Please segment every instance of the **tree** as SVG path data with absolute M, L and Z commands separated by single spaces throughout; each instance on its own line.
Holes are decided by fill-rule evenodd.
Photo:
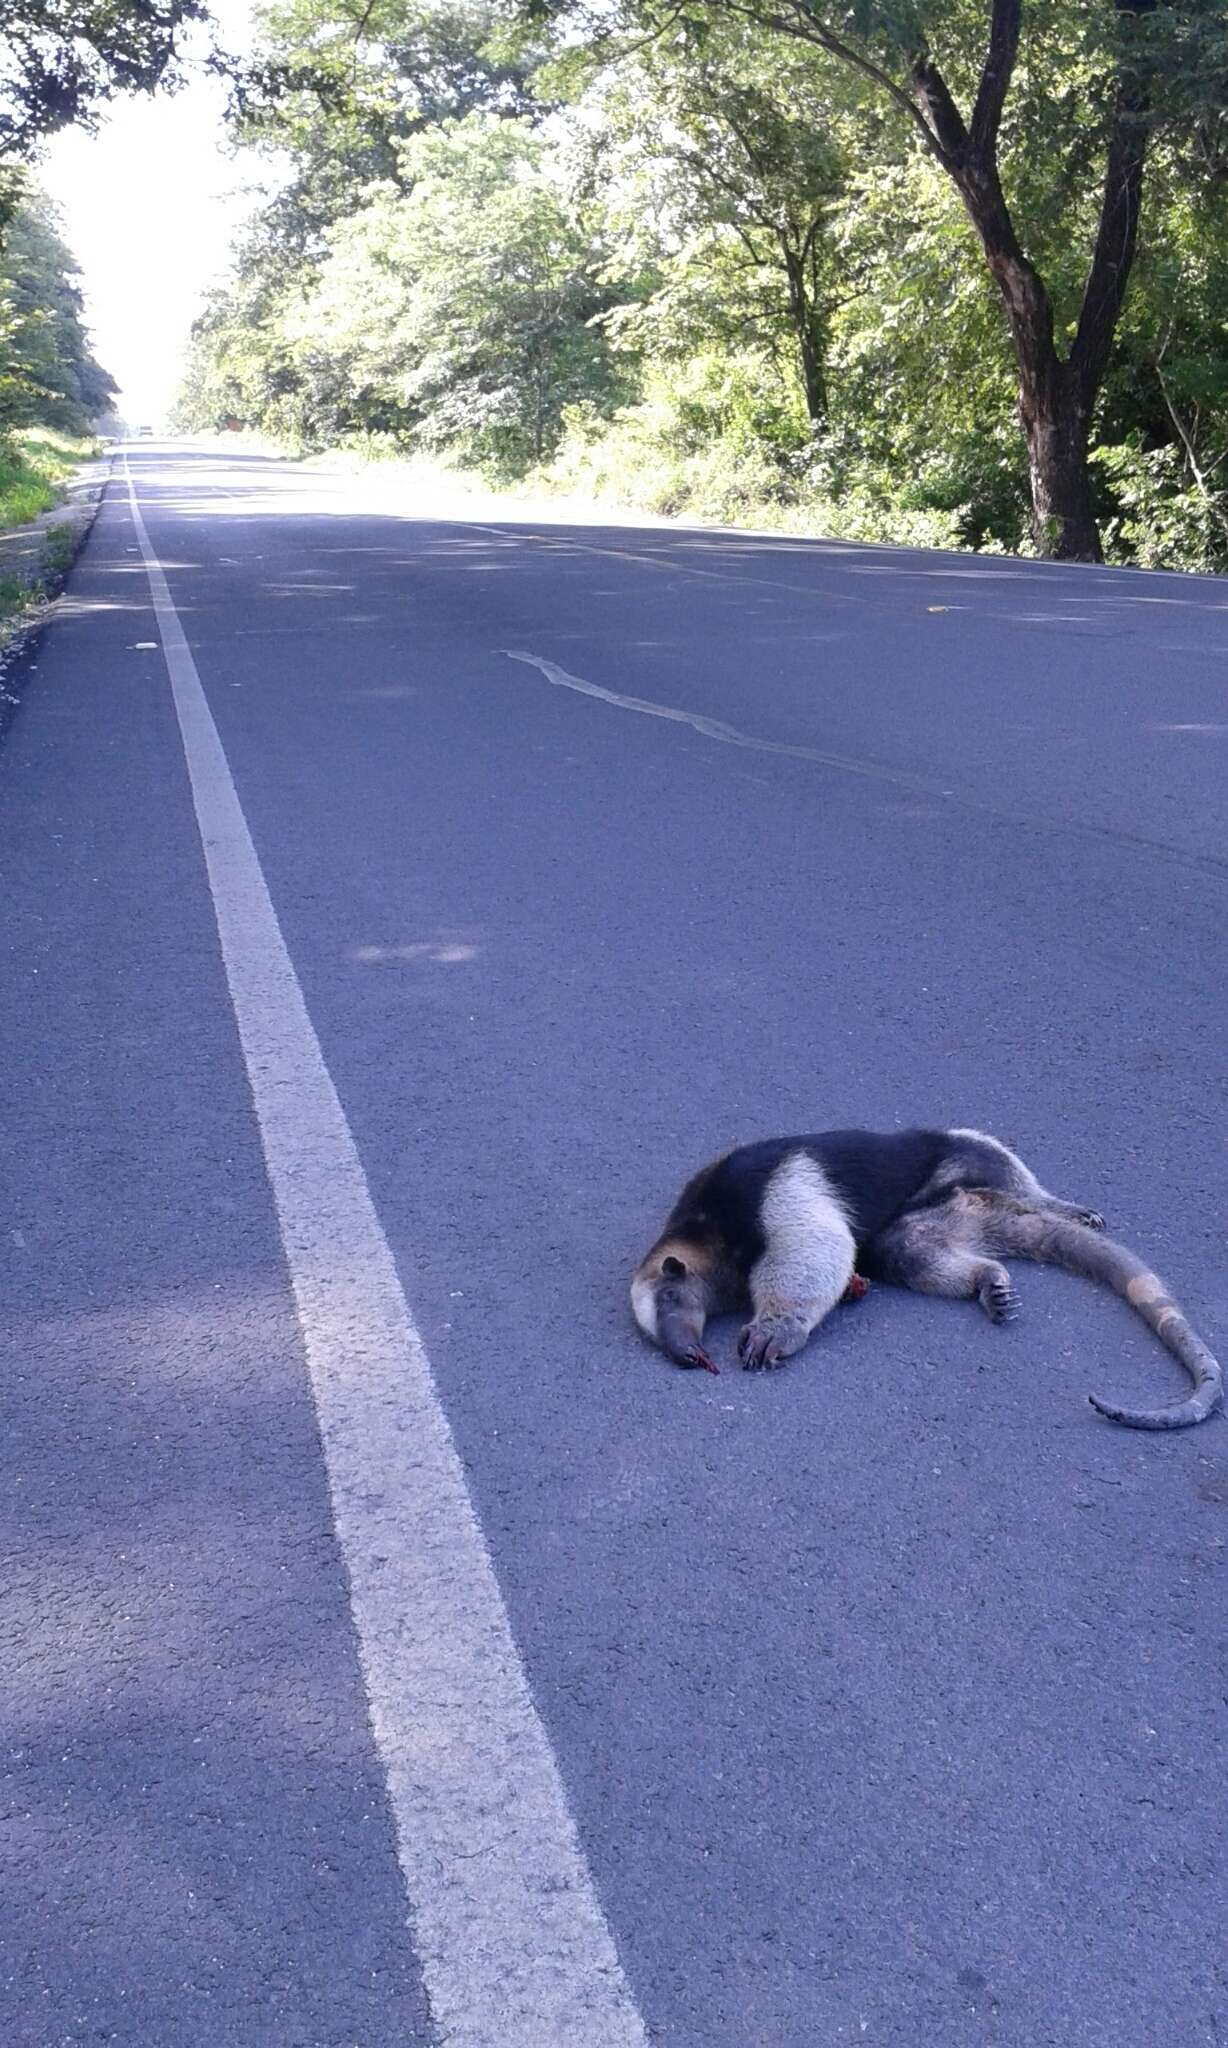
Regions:
M 29 159 L 45 139 L 66 125 L 93 123 L 101 106 L 118 92 L 152 91 L 173 74 L 182 28 L 207 16 L 206 0 L 6 0 L 0 56 L 0 157 Z
M 991 0 L 988 10 L 964 0 L 758 0 L 693 0 L 706 13 L 737 18 L 812 45 L 844 64 L 873 90 L 951 182 L 975 231 L 1006 318 L 1015 356 L 1019 416 L 1027 448 L 1036 539 L 1045 552 L 1060 558 L 1101 558 L 1088 471 L 1089 431 L 1125 298 L 1137 242 L 1148 148 L 1158 124 L 1214 125 L 1222 116 L 1228 72 L 1228 32 L 1218 0 L 1190 0 L 1170 7 L 1159 0 L 1102 0 L 1097 9 L 1037 0 Z M 1050 285 L 1023 243 L 1030 227 L 1020 194 L 1035 178 L 1038 160 L 1048 173 L 1051 195 L 1066 196 L 1075 230 L 1085 225 L 1091 187 L 1100 186 L 1076 305 L 1056 310 Z M 636 30 L 664 34 L 679 12 L 658 13 L 656 0 L 630 0 Z M 1063 91 L 1046 99 L 1039 81 L 1054 53 L 1060 61 Z M 1034 119 L 1021 122 L 1010 97 L 1022 76 Z M 611 18 L 604 8 L 593 17 L 593 37 L 610 44 Z M 571 0 L 528 0 L 548 11 L 569 12 Z
M 581 401 L 608 406 L 620 389 L 602 317 L 617 298 L 617 287 L 601 281 L 608 259 L 590 225 L 570 207 L 543 140 L 528 122 L 477 114 L 412 138 L 401 151 L 399 180 L 364 187 L 359 207 L 325 233 L 319 258 L 299 284 L 267 244 L 197 325 L 184 424 L 212 425 L 229 416 L 317 444 L 355 432 L 380 433 L 452 451 L 504 473 L 522 470 L 554 448 L 566 406 Z
M 719 307 L 710 323 L 737 347 L 749 343 L 774 354 L 785 337 L 793 350 L 807 414 L 815 426 L 828 417 L 827 346 L 835 279 L 830 224 L 846 182 L 847 98 L 837 68 L 808 51 L 781 54 L 740 23 L 683 22 L 639 51 L 599 95 L 605 125 L 620 147 L 617 170 L 627 177 L 631 152 L 649 167 L 660 244 L 675 244 L 665 259 L 667 284 L 719 276 Z
M 1228 243 L 1221 200 L 1228 177 L 1228 4 L 1217 0 L 644 0 L 284 0 L 265 54 L 280 82 L 239 121 L 245 139 L 290 156 L 293 176 L 265 209 L 198 332 L 190 402 L 196 418 L 243 418 L 312 445 L 367 432 L 513 470 L 551 455 L 562 432 L 569 474 L 603 477 L 626 496 L 753 517 L 760 508 L 849 535 L 1018 548 L 1030 529 L 1045 552 L 1113 557 L 1221 566 L 1228 550 Z M 504 6 L 567 10 L 548 67 L 511 49 L 500 25 Z
M 117 390 L 114 380 L 97 364 L 88 344 L 74 262 L 55 225 L 53 211 L 44 194 L 33 194 L 18 208 L 10 224 L 0 265 L 0 429 L 35 422 L 83 435 Z
M 380 180 L 404 190 L 402 149 L 414 136 L 479 110 L 518 119 L 538 109 L 530 83 L 534 57 L 502 49 L 497 39 L 497 0 L 287 0 L 263 14 L 260 55 L 234 81 L 233 129 L 240 145 L 291 160 L 294 174 L 269 207 L 269 229 L 301 252 L 312 252 L 326 227 L 361 207 L 361 191 Z
M 617 295 L 599 284 L 601 254 L 550 172 L 545 146 L 527 124 L 474 115 L 409 143 L 403 156 L 409 193 L 379 195 L 363 215 L 336 232 L 316 290 L 301 316 L 301 334 L 344 354 L 355 384 L 395 405 L 426 446 L 463 448 L 473 458 L 512 471 L 542 459 L 556 440 L 565 405 L 607 393 L 611 380 L 608 345 L 598 320 Z
M 1105 383 L 1095 463 L 1114 506 L 1105 538 L 1118 555 L 1159 567 L 1177 561 L 1190 568 L 1222 572 L 1228 550 L 1228 215 L 1223 204 L 1223 175 L 1210 177 L 1201 143 L 1194 158 L 1161 135 L 1149 167 L 1149 229 L 1141 238 L 1133 287 Z

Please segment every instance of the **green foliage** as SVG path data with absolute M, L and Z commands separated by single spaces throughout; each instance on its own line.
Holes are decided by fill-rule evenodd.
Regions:
M 118 387 L 92 356 L 84 326 L 75 264 L 55 226 L 53 211 L 44 196 L 35 192 L 21 201 L 7 227 L 0 256 L 0 430 L 37 422 L 70 435 L 84 435 Z
M 71 566 L 75 555 L 74 534 L 70 524 L 53 524 L 47 531 L 44 544 L 44 558 L 48 572 L 55 580 L 63 577 Z
M 655 277 L 639 329 L 650 352 L 683 355 L 717 341 L 735 352 L 754 348 L 799 380 L 808 416 L 818 423 L 829 409 L 827 362 L 835 276 L 834 224 L 863 141 L 863 122 L 840 67 L 804 45 L 771 46 L 739 22 L 714 24 L 685 18 L 594 86 L 588 96 L 590 156 L 613 189 L 621 233 L 641 244 Z M 643 221 L 656 230 L 646 244 Z
M 533 477 L 540 488 L 607 499 L 629 508 L 787 532 L 954 548 L 962 539 L 958 514 L 923 501 L 903 502 L 896 477 L 871 459 L 846 430 L 832 428 L 812 436 L 798 398 L 791 413 L 781 415 L 761 361 L 755 355 L 733 360 L 724 353 L 649 371 L 645 398 L 608 421 L 575 408 L 567 415 L 565 437 L 557 456 Z
M 0 575 L 0 626 L 19 617 L 30 603 L 29 587 L 18 578 L 6 573 Z
M 57 486 L 98 444 L 76 439 L 42 429 L 31 429 L 0 438 L 0 530 L 29 523 L 58 502 Z
M 498 0 L 290 0 L 265 15 L 267 46 L 238 118 L 241 139 L 291 164 L 198 326 L 179 419 L 186 426 L 245 425 L 312 450 L 341 444 L 414 451 L 650 508 L 869 539 L 1021 551 L 1033 547 L 1028 453 L 1019 430 L 1019 347 L 965 198 L 920 118 L 938 63 L 957 118 L 970 120 L 984 63 L 989 12 L 981 0 L 814 0 L 782 11 L 775 1 L 691 0 L 683 12 L 652 13 L 649 0 L 539 8 L 518 41 Z M 1101 227 L 1106 163 L 1126 98 L 1150 136 L 1137 259 L 1092 414 L 1094 508 L 1114 560 L 1228 568 L 1228 16 L 1220 0 L 1143 7 L 1028 0 L 995 155 L 1006 206 L 1052 305 L 1055 361 L 1068 360 Z
M 1179 447 L 1169 445 L 1147 451 L 1129 442 L 1101 448 L 1095 457 L 1112 511 L 1104 526 L 1106 559 L 1147 568 L 1180 568 L 1222 574 L 1228 559 L 1228 490 L 1201 488 L 1191 481 Z
M 234 114 L 237 139 L 253 149 L 292 162 L 293 173 L 270 207 L 264 226 L 271 239 L 300 254 L 315 254 L 326 228 L 361 208 L 363 188 L 383 181 L 406 190 L 402 150 L 413 137 L 478 111 L 519 119 L 537 110 L 529 79 L 533 60 L 509 42 L 496 0 L 283 0 L 263 13 L 264 53 L 236 82 Z
M 358 432 L 400 432 L 430 451 L 450 448 L 499 474 L 514 474 L 545 455 L 558 438 L 564 408 L 579 397 L 616 396 L 621 390 L 601 318 L 613 301 L 601 278 L 606 256 L 551 174 L 543 144 L 527 122 L 476 114 L 410 140 L 399 153 L 400 181 L 366 188 L 364 207 L 326 232 L 322 256 L 306 280 L 285 284 L 264 299 L 257 268 L 252 285 L 217 300 L 200 324 L 179 418 L 187 425 L 258 424 L 312 447 Z
M 29 523 L 55 503 L 55 493 L 50 481 L 12 442 L 0 440 L 0 530 Z

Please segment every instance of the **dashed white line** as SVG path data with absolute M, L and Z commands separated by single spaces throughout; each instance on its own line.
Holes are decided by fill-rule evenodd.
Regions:
M 536 1709 L 426 1357 L 283 939 L 220 741 L 162 569 L 150 544 L 125 459 L 131 510 L 148 576 L 180 727 L 229 986 L 290 1274 L 320 1428 L 337 1536 L 346 1567 L 374 1738 L 386 1777 L 415 1948 L 440 2040 L 448 2048 L 646 2048 L 646 2037 L 588 1871 L 550 1741 Z

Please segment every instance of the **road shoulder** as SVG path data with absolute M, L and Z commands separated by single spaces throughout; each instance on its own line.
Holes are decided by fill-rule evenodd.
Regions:
M 100 456 L 80 465 L 64 483 L 61 501 L 28 523 L 0 532 L 0 591 L 12 597 L 13 610 L 0 609 L 0 737 L 17 700 L 19 661 L 47 621 L 91 529 L 113 469 L 114 453 L 106 450 Z

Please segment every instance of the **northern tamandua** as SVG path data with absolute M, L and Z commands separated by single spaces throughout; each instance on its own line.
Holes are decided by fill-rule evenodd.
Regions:
M 1124 1297 L 1192 1376 L 1193 1392 L 1169 1406 L 1135 1411 L 1090 1395 L 1101 1415 L 1136 1428 L 1172 1430 L 1205 1420 L 1222 1401 L 1222 1370 L 1155 1276 L 1134 1254 L 1105 1236 L 1099 1213 L 1050 1194 L 1006 1145 L 975 1130 L 912 1129 L 895 1133 L 843 1130 L 764 1141 L 735 1149 L 690 1179 L 630 1284 L 637 1325 L 679 1365 L 716 1369 L 701 1346 L 707 1315 L 750 1305 L 753 1314 L 738 1338 L 738 1355 L 747 1371 L 776 1367 L 802 1346 L 815 1327 L 863 1275 L 927 1293 L 977 1299 L 992 1321 L 1006 1321 L 1017 1304 L 1002 1257 L 1025 1257 L 1106 1283 Z

